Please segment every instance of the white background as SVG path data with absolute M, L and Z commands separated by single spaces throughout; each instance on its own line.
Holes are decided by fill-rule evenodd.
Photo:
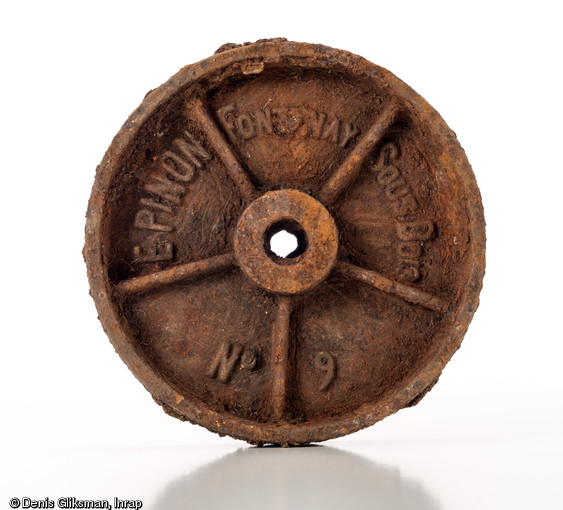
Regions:
M 562 199 L 563 37 L 561 8 L 557 1 L 513 2 L 300 2 L 3 2 L 0 13 L 2 192 L 0 203 L 2 317 L 0 382 L 3 412 L 2 509 L 11 496 L 102 498 L 119 495 L 145 498 L 145 507 L 171 506 L 159 487 L 175 486 L 198 508 L 195 486 L 213 482 L 214 474 L 184 485 L 173 481 L 210 461 L 245 445 L 164 416 L 114 352 L 97 319 L 81 255 L 85 211 L 96 168 L 116 132 L 145 95 L 185 65 L 207 57 L 225 42 L 242 42 L 271 37 L 325 44 L 354 52 L 392 71 L 429 101 L 455 131 L 473 166 L 482 194 L 487 224 L 487 271 L 479 309 L 460 350 L 446 368 L 438 385 L 421 405 L 358 434 L 329 443 L 341 450 L 301 449 L 298 464 L 290 465 L 272 449 L 262 455 L 288 492 L 265 508 L 295 508 L 306 500 L 294 500 L 293 481 L 274 469 L 290 471 L 310 461 L 325 467 L 324 452 L 340 466 L 342 451 L 359 451 L 385 461 L 371 473 L 376 480 L 404 470 L 416 481 L 408 493 L 425 509 L 417 490 L 431 491 L 429 508 L 497 508 L 544 502 L 543 508 L 561 508 L 561 490 L 551 483 L 563 479 L 562 451 L 563 401 L 561 306 L 563 282 Z M 226 478 L 250 465 L 256 478 L 264 471 L 253 465 L 259 450 L 238 450 L 236 455 L 210 466 Z M 462 458 L 469 467 L 456 483 L 446 463 Z M 310 498 L 326 508 L 339 499 L 312 492 Z M 453 457 L 439 460 L 448 439 Z M 518 453 L 525 443 L 530 451 L 524 462 Z M 159 470 L 140 470 L 158 460 Z M 487 485 L 496 472 L 501 485 Z M 428 447 L 428 441 L 438 441 L 443 450 Z M 350 494 L 362 494 L 362 488 L 350 488 Z M 358 472 L 372 472 L 359 462 Z M 237 486 L 249 482 L 241 475 Z

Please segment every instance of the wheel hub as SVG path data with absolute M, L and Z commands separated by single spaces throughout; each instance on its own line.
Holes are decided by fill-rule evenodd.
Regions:
M 297 294 L 312 289 L 325 280 L 335 264 L 338 250 L 338 233 L 333 219 L 324 206 L 307 194 L 297 190 L 280 190 L 266 193 L 251 203 L 241 216 L 237 225 L 234 241 L 235 254 L 239 267 L 251 280 L 266 290 L 281 294 Z M 287 230 L 296 237 L 298 245 L 294 253 L 284 258 L 278 257 L 268 246 L 270 240 L 278 231 Z

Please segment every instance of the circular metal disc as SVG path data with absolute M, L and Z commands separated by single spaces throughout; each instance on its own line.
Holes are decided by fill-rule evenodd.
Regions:
M 85 254 L 92 294 L 105 330 L 122 359 L 167 413 L 217 432 L 256 443 L 297 444 L 324 440 L 354 432 L 420 400 L 435 382 L 462 339 L 477 306 L 484 270 L 485 229 L 479 193 L 471 168 L 453 132 L 425 100 L 388 71 L 345 51 L 277 39 L 241 46 L 225 45 L 214 56 L 185 68 L 147 96 L 118 133 L 99 167 L 88 208 Z M 297 248 L 285 257 L 276 254 L 270 242 L 275 234 L 284 230 L 295 237 Z

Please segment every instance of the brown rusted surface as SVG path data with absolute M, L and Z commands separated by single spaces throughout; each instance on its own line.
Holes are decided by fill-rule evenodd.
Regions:
M 388 71 L 348 52 L 278 39 L 240 46 L 226 45 L 214 56 L 185 68 L 145 98 L 117 135 L 98 169 L 88 209 L 85 253 L 91 289 L 105 331 L 126 364 L 168 414 L 253 443 L 300 444 L 341 436 L 358 430 L 418 401 L 432 386 L 459 345 L 476 308 L 484 270 L 484 218 L 475 178 L 454 133 L 424 100 Z M 269 240 L 281 229 L 296 235 L 296 251 L 284 257 L 275 254 Z

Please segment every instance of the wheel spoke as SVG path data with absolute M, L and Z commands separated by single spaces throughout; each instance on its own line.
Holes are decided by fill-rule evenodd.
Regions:
M 449 304 L 440 298 L 431 294 L 416 288 L 393 281 L 374 271 L 368 270 L 346 262 L 339 262 L 336 267 L 337 271 L 346 276 L 368 284 L 382 291 L 396 296 L 411 303 L 422 306 L 431 310 L 439 312 L 445 312 L 449 308 Z
M 288 381 L 290 374 L 290 344 L 291 340 L 290 321 L 292 310 L 292 299 L 287 296 L 280 296 L 277 313 L 273 326 L 271 335 L 272 345 L 272 412 L 273 419 L 281 420 L 286 410 Z
M 354 180 L 357 176 L 365 159 L 373 148 L 381 139 L 389 128 L 397 119 L 399 110 L 397 105 L 393 103 L 385 108 L 378 118 L 359 141 L 336 171 L 331 176 L 320 191 L 318 195 L 318 200 L 326 206 L 335 201 L 340 195 Z
M 149 291 L 162 286 L 178 282 L 200 278 L 228 269 L 234 266 L 234 253 L 228 253 L 226 254 L 212 257 L 198 261 L 184 264 L 143 276 L 135 277 L 121 282 L 116 286 L 116 290 L 120 293 L 125 295 Z
M 196 96 L 190 101 L 190 113 L 195 115 L 196 119 L 207 135 L 207 139 L 214 149 L 225 166 L 232 180 L 234 181 L 243 197 L 249 200 L 257 195 L 257 191 L 250 178 L 247 172 L 242 166 L 217 125 L 208 112 L 206 107 L 200 98 Z

